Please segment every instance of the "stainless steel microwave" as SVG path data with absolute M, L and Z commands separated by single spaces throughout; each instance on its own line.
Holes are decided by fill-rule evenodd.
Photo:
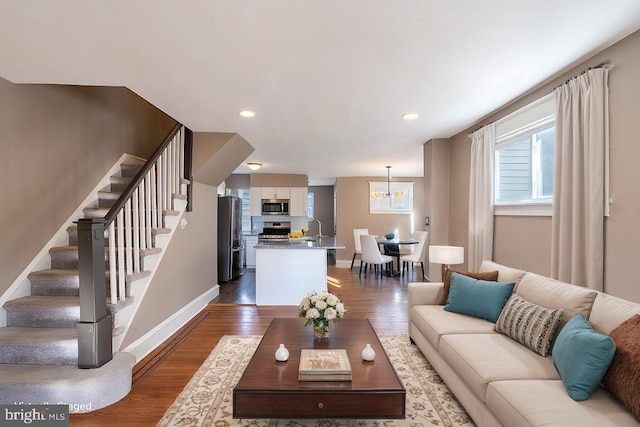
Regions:
M 279 199 L 262 199 L 262 215 L 289 215 L 289 200 Z

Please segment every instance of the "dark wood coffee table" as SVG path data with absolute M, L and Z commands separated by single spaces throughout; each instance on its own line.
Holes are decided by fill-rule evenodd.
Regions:
M 368 319 L 345 319 L 331 324 L 330 338 L 322 340 L 314 339 L 312 327 L 304 327 L 304 318 L 276 318 L 271 323 L 246 369 L 233 391 L 233 418 L 371 418 L 380 419 L 405 417 L 405 390 Z M 346 348 L 352 369 L 352 381 L 318 382 L 298 381 L 299 351 L 304 348 L 315 348 L 319 349 Z M 290 355 L 287 362 L 276 362 L 275 352 L 281 342 L 288 348 Z M 368 342 L 377 354 L 373 362 L 364 362 L 360 354 Z

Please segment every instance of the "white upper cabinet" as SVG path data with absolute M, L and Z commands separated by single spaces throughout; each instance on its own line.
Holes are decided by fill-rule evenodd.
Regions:
M 260 188 L 250 188 L 250 216 L 262 216 L 262 202 L 261 204 L 262 197 L 261 193 Z
M 308 189 L 305 187 L 294 187 L 290 189 L 290 200 L 289 204 L 290 216 L 307 216 L 307 201 Z
M 290 199 L 290 188 L 286 187 L 259 187 L 261 191 L 261 199 Z

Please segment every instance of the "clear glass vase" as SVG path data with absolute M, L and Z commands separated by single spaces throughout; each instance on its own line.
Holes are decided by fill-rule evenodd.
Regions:
M 322 322 L 318 323 L 314 323 L 313 325 L 313 329 L 315 338 L 321 339 L 330 337 L 329 336 L 329 323 L 327 322 Z

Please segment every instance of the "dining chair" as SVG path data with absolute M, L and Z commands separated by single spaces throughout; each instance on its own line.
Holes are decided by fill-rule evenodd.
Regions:
M 360 235 L 366 234 L 365 235 L 369 234 L 368 229 L 355 229 L 353 230 L 354 234 L 354 244 L 355 248 L 351 264 L 350 270 L 352 270 L 356 256 L 356 255 L 360 255 L 361 257 L 362 252 L 361 248 Z M 362 265 L 362 261 L 361 259 L 361 263 Z
M 374 236 L 366 234 L 360 235 L 361 249 L 362 251 L 359 277 L 361 275 L 363 264 L 365 269 L 365 278 L 366 274 L 367 265 L 371 264 L 376 266 L 380 265 L 380 271 L 381 277 L 383 272 L 383 266 L 386 266 L 387 273 L 391 273 L 391 267 L 393 262 L 393 258 L 389 256 L 381 254 L 378 245 Z
M 402 273 L 403 275 L 406 267 L 408 268 L 408 264 L 411 263 L 412 269 L 414 263 L 420 262 L 421 265 L 423 278 L 425 277 L 424 265 L 428 247 L 427 242 L 428 236 L 428 232 L 424 231 L 420 232 L 417 232 L 418 236 L 418 242 L 412 254 L 401 256 L 400 260 L 402 263 Z

